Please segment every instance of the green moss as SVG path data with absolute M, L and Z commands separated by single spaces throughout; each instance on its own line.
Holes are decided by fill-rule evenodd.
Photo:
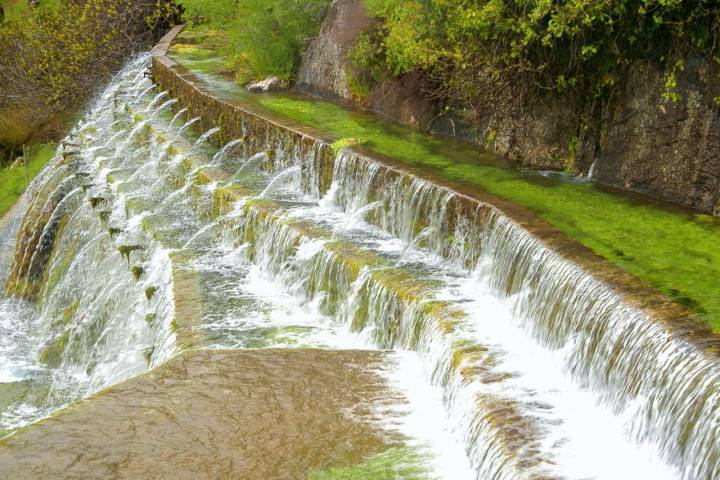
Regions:
M 680 303 L 691 307 L 720 332 L 720 250 L 717 243 L 720 236 L 720 222 L 711 216 L 689 212 L 603 190 L 588 183 L 575 183 L 547 178 L 498 166 L 495 158 L 470 145 L 423 134 L 365 113 L 349 110 L 329 102 L 312 100 L 290 95 L 252 95 L 239 88 L 233 92 L 241 101 L 255 108 L 263 109 L 278 117 L 296 122 L 321 131 L 336 139 L 356 139 L 365 149 L 468 186 L 486 191 L 534 211 L 539 217 L 563 231 L 598 254 Z M 339 140 L 334 147 L 342 146 L 348 140 Z
M 25 191 L 26 185 L 25 168 L 22 166 L 17 166 L 13 168 L 4 168 L 0 169 L 0 216 L 4 215 L 16 202 L 20 195 Z M 35 146 L 30 148 L 28 158 L 28 183 L 32 180 L 54 155 L 56 147 L 54 143 L 48 143 Z
M 394 480 L 398 479 L 409 480 L 429 480 L 431 476 L 423 465 L 426 461 L 425 456 L 412 448 L 392 448 L 373 456 L 357 465 L 311 471 L 308 475 L 308 480 Z
M 102 197 L 90 197 L 89 201 L 93 209 L 96 209 L 98 206 L 103 205 L 106 203 L 106 199 Z
M 334 154 L 336 155 L 343 149 L 353 146 L 357 145 L 360 143 L 358 139 L 354 138 L 342 138 L 334 142 L 330 146 Z
M 255 331 L 251 331 L 247 332 L 248 338 L 244 340 L 243 348 L 267 348 L 276 347 L 280 345 L 289 346 L 298 345 L 301 339 L 313 332 L 313 327 L 303 326 L 285 326 L 283 327 L 274 327 L 260 328 Z
M 156 348 L 155 346 L 149 346 L 143 350 L 143 356 L 145 360 L 145 361 L 148 365 L 151 363 L 152 355 L 153 355 Z
M 62 321 L 62 326 L 67 326 L 70 322 L 77 311 L 80 305 L 80 299 L 76 299 L 73 303 L 63 310 Z
M 107 224 L 109 221 L 111 213 L 109 210 L 100 210 L 102 211 L 98 211 L 98 217 L 103 223 Z
M 118 250 L 125 260 L 129 262 L 131 253 L 142 250 L 142 247 L 138 245 L 119 245 Z
M 251 208 L 255 208 L 261 210 L 270 212 L 274 212 L 280 208 L 280 204 L 273 200 L 267 199 L 256 198 L 252 199 L 248 199 L 244 205 L 245 209 L 248 210 Z
M 331 252 L 347 265 L 351 272 L 353 277 L 357 277 L 360 270 L 364 267 L 376 267 L 384 263 L 382 259 L 371 252 L 359 249 L 357 245 L 352 242 L 340 240 L 326 244 L 325 248 Z
M 401 299 L 409 302 L 416 301 L 420 301 L 428 296 L 428 293 L 432 290 L 433 285 L 424 280 L 418 278 L 411 273 L 405 270 L 394 268 L 385 268 L 373 271 L 372 277 L 379 284 L 393 291 Z
M 65 330 L 61 335 L 54 340 L 48 345 L 42 348 L 39 354 L 38 361 L 51 367 L 54 368 L 60 365 L 64 353 L 70 341 L 70 330 Z
M 230 212 L 235 203 L 242 198 L 248 197 L 251 193 L 249 190 L 239 186 L 232 185 L 230 186 L 217 187 L 213 193 L 213 203 L 212 216 L 216 217 L 224 215 Z
M 141 266 L 133 266 L 130 272 L 134 275 L 133 276 L 136 281 L 139 281 L 144 272 L 144 268 Z
M 150 301 L 153 297 L 157 291 L 159 289 L 156 287 L 147 287 L 145 291 L 145 295 L 148 301 Z

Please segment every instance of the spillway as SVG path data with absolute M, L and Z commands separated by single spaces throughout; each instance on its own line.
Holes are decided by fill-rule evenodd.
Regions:
M 115 384 L 167 363 L 183 352 L 202 350 L 322 349 L 389 352 L 393 360 L 377 368 L 387 384 L 407 397 L 401 420 L 378 412 L 382 428 L 401 432 L 408 444 L 420 450 L 427 478 L 520 479 L 720 479 L 720 364 L 715 347 L 660 321 L 601 278 L 557 250 L 503 210 L 418 175 L 349 150 L 335 151 L 324 142 L 252 116 L 229 127 L 211 124 L 210 114 L 173 82 L 155 85 L 148 75 L 151 59 L 148 53 L 135 59 L 120 72 L 58 149 L 57 156 L 32 185 L 24 201 L 2 226 L 0 265 L 6 280 L 5 296 L 1 298 L 0 383 L 10 399 L 1 407 L 0 428 L 11 432 Z

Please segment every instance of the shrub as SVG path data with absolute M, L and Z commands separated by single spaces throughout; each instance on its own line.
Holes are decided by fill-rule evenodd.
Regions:
M 274 75 L 288 81 L 293 81 L 299 65 L 301 52 L 308 40 L 319 33 L 321 22 L 330 0 L 277 0 L 270 2 L 263 0 L 223 0 L 215 2 L 206 2 L 198 0 L 185 0 L 181 3 L 187 10 L 189 19 L 225 30 L 228 42 L 225 51 L 232 59 L 238 82 L 245 83 Z
M 59 121 L 62 116 L 81 107 L 91 94 L 101 88 L 132 52 L 149 48 L 177 17 L 177 7 L 171 1 L 159 0 L 70 0 L 61 4 L 57 2 L 45 3 L 47 7 L 21 11 L 0 26 L 0 143 L 7 146 L 25 143 L 37 132 Z
M 421 69 L 436 81 L 436 95 L 472 105 L 488 100 L 482 96 L 488 91 L 487 82 L 513 89 L 536 91 L 572 92 L 586 98 L 603 97 L 621 79 L 629 65 L 640 59 L 657 62 L 669 70 L 665 100 L 676 101 L 674 73 L 684 67 L 676 61 L 691 52 L 711 58 L 717 55 L 717 46 L 720 39 L 720 4 L 713 0 L 463 0 L 366 0 L 370 13 L 385 20 L 379 28 L 379 40 L 375 45 L 384 68 L 395 74 Z

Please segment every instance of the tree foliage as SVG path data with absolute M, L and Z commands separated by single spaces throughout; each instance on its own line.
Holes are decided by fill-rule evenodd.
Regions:
M 46 8 L 33 8 L 27 14 L 0 24 L 0 132 L 0 144 L 15 145 L 27 142 L 34 133 L 53 123 L 58 117 L 81 106 L 91 94 L 101 88 L 132 52 L 149 47 L 178 15 L 177 6 L 166 0 L 69 0 Z
M 299 65 L 302 50 L 309 39 L 318 34 L 324 13 L 331 0 L 219 0 L 211 3 L 201 0 L 182 0 L 182 5 L 187 9 L 187 17 L 197 23 L 205 23 L 224 30 L 227 35 L 226 53 L 231 57 L 239 83 L 245 83 L 272 75 L 276 75 L 282 79 L 292 81 Z
M 670 72 L 666 86 L 666 100 L 677 100 L 673 74 L 685 67 L 681 60 L 689 51 L 719 61 L 717 48 L 720 37 L 720 2 L 712 0 L 365 0 L 370 12 L 384 20 L 378 30 L 366 38 L 374 38 L 370 57 L 394 74 L 399 74 L 412 70 L 422 70 L 435 79 L 439 95 L 471 103 L 479 101 L 486 86 L 479 79 L 502 85 L 521 85 L 525 88 L 543 91 L 572 92 L 591 98 L 601 97 L 619 81 L 629 66 L 639 59 L 658 62 Z

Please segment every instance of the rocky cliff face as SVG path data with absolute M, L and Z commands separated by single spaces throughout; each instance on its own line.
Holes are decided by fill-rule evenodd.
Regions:
M 647 65 L 637 65 L 631 72 L 629 79 L 607 108 L 605 127 L 599 139 L 599 157 L 597 163 L 597 181 L 720 215 L 720 109 L 714 104 L 713 97 L 720 95 L 720 80 L 717 70 L 706 62 L 696 59 L 688 62 L 685 70 L 678 78 L 678 91 L 682 97 L 675 103 L 663 103 L 664 72 Z
M 522 92 L 497 92 L 498 102 L 477 112 L 476 123 L 479 127 L 473 139 L 499 155 L 521 164 L 541 168 L 568 170 L 586 176 L 591 170 L 597 182 L 710 213 L 720 216 L 720 108 L 713 101 L 720 93 L 720 78 L 717 66 L 699 59 L 686 60 L 687 68 L 677 77 L 680 99 L 673 104 L 663 100 L 666 72 L 652 65 L 640 64 L 632 67 L 626 81 L 605 105 L 590 105 L 553 95 L 527 102 Z M 382 82 L 363 98 L 354 97 L 349 88 L 348 54 L 360 34 L 374 26 L 377 20 L 368 16 L 362 0 L 335 0 L 329 10 L 318 38 L 314 40 L 305 55 L 299 75 L 298 89 L 348 102 L 418 128 L 456 134 L 452 121 L 438 121 L 438 109 L 425 93 L 425 81 L 420 74 L 409 74 Z
M 363 99 L 353 95 L 349 88 L 349 68 L 348 55 L 359 35 L 368 30 L 376 24 L 377 20 L 369 16 L 362 0 L 334 0 L 327 12 L 320 34 L 311 44 L 303 57 L 298 77 L 297 88 L 305 92 L 330 98 L 355 105 L 406 124 L 426 130 L 431 129 L 433 120 L 437 115 L 437 110 L 434 104 L 424 93 L 424 81 L 418 73 L 410 73 L 397 78 L 388 79 L 373 88 Z
M 347 56 L 349 51 L 353 46 L 358 36 L 374 24 L 374 20 L 368 16 L 366 8 L 361 0 L 337 0 L 332 3 L 328 10 L 321 29 L 320 35 L 312 42 L 304 56 L 298 76 L 297 87 L 302 90 L 313 93 L 337 97 L 338 99 L 353 100 L 348 88 L 347 71 Z

